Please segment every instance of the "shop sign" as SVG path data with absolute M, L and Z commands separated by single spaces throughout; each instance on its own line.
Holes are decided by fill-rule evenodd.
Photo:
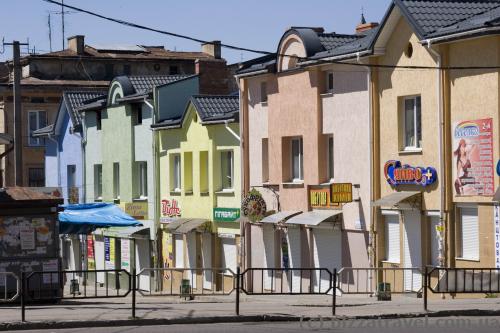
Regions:
M 167 217 L 180 217 L 181 215 L 181 210 L 178 201 L 174 199 L 171 200 L 165 199 L 161 201 L 162 212 L 162 216 Z
M 144 220 L 148 218 L 148 203 L 146 202 L 134 202 L 130 203 L 125 203 L 124 209 L 127 214 L 136 219 L 140 220 Z
M 496 171 L 498 176 L 500 176 L 500 160 L 499 160 L 496 167 Z
M 130 240 L 128 239 L 121 239 L 121 269 L 125 270 L 130 271 Z
M 429 186 L 435 183 L 437 179 L 437 171 L 432 167 L 413 167 L 409 165 L 402 165 L 400 161 L 391 160 L 386 163 L 384 169 L 384 173 L 388 183 L 392 186 L 409 185 L 419 185 L 424 187 Z
M 341 208 L 340 204 L 332 203 L 331 200 L 331 186 L 309 186 L 309 204 L 312 209 L 336 209 Z
M 214 208 L 213 211 L 213 217 L 214 221 L 219 222 L 233 222 L 237 220 L 240 216 L 240 209 L 230 208 Z
M 242 210 L 244 216 L 248 217 L 251 221 L 256 222 L 261 220 L 265 215 L 267 211 L 267 206 L 265 201 L 259 191 L 252 189 L 248 194 L 242 201 L 242 206 L 241 210 Z
M 231 239 L 235 239 L 236 237 L 236 235 L 231 233 L 218 233 L 218 237 L 220 238 Z
M 353 187 L 351 183 L 337 183 L 331 185 L 331 197 L 330 202 L 335 204 L 350 203 L 353 201 L 352 196 L 352 187 Z
M 453 163 L 454 189 L 456 196 L 490 196 L 494 195 L 494 172 L 493 147 L 493 120 L 491 118 L 479 120 L 469 120 L 456 123 L 454 127 L 453 137 L 454 139 Z
M 495 205 L 494 222 L 494 237 L 495 261 L 495 267 L 500 270 L 500 207 L 499 205 Z

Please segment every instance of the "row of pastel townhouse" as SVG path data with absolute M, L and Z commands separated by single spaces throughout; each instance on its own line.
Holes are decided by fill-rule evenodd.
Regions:
M 380 24 L 362 22 L 353 34 L 326 33 L 322 28 L 292 27 L 280 39 L 277 53 L 245 62 L 236 73 L 240 95 L 198 95 L 198 76 L 117 77 L 103 94 L 73 99 L 85 93 L 66 93 L 61 108 L 67 119 L 58 120 L 52 130 L 81 142 L 82 171 L 75 170 L 75 163 L 47 158 L 47 171 L 67 175 L 68 184 L 83 184 L 85 202 L 115 202 L 144 223 L 144 228 L 124 230 L 98 230 L 90 237 L 83 237 L 86 267 L 107 268 L 185 267 L 190 268 L 227 267 L 234 271 L 237 266 L 284 268 L 318 267 L 331 269 L 345 267 L 500 267 L 500 222 L 495 165 L 500 156 L 499 136 L 500 78 L 500 3 L 496 1 L 419 1 L 393 0 Z M 193 288 L 211 289 L 213 283 L 220 283 L 209 274 L 201 273 L 190 279 Z M 423 282 L 417 271 L 403 276 L 406 290 L 419 290 Z M 81 133 L 74 132 L 75 113 L 81 117 Z M 72 250 L 72 265 L 81 258 L 79 250 Z M 272 283 L 272 276 L 263 275 L 263 285 Z M 327 285 L 321 276 L 314 283 Z

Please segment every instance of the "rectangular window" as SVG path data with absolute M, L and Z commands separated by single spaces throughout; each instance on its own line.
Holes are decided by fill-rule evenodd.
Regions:
M 114 162 L 116 163 L 113 163 L 113 184 L 114 198 L 115 200 L 119 200 L 120 198 L 120 166 L 118 162 Z
M 102 128 L 102 116 L 101 111 L 97 111 L 96 114 L 96 126 L 97 130 L 101 130 Z
M 181 158 L 180 154 L 174 154 L 172 160 L 172 189 L 175 192 L 180 192 L 181 190 Z
M 28 133 L 29 139 L 29 146 L 42 146 L 45 144 L 45 140 L 42 138 L 36 138 L 32 137 L 33 132 L 39 129 L 47 126 L 47 111 L 28 111 L 29 121 Z
M 140 104 L 136 104 L 132 106 L 132 113 L 134 124 L 134 125 L 138 125 L 142 124 L 143 118 L 142 105 Z
M 399 215 L 395 214 L 396 215 L 384 215 L 385 223 L 385 243 L 386 257 L 386 261 L 393 263 L 400 263 L 400 228 Z
M 421 132 L 421 96 L 405 98 L 404 102 L 403 125 L 403 148 L 406 150 L 418 149 L 422 147 L 421 143 L 422 139 Z
M 74 194 L 74 189 L 76 185 L 76 165 L 67 165 L 67 197 L 70 198 L 72 197 L 72 194 Z
M 261 82 L 260 86 L 261 102 L 262 103 L 267 103 L 268 99 L 268 93 L 267 86 L 267 82 Z
M 143 199 L 148 197 L 147 178 L 147 162 L 137 162 L 137 165 L 138 189 L 137 193 L 139 198 Z
M 184 155 L 184 185 L 183 187 L 186 194 L 192 194 L 193 190 L 193 153 L 191 152 L 185 152 Z
M 45 173 L 44 168 L 29 168 L 28 173 L 28 181 L 29 187 L 44 187 L 45 185 Z
M 334 140 L 333 135 L 329 135 L 331 136 L 328 136 L 327 158 L 328 158 L 327 162 L 328 172 L 328 178 L 330 182 L 333 182 L 334 178 Z
M 169 74 L 171 75 L 175 75 L 179 74 L 179 71 L 178 66 L 170 66 L 169 69 Z
M 325 75 L 325 88 L 324 92 L 327 93 L 333 93 L 333 78 L 334 80 L 333 72 L 326 72 Z
M 268 138 L 264 138 L 263 140 L 262 138 L 262 182 L 264 183 L 269 182 L 269 161 L 268 142 Z
M 208 193 L 209 191 L 209 170 L 208 155 L 208 151 L 203 151 L 201 152 L 200 153 L 200 164 L 199 168 L 200 172 L 200 193 Z
M 94 165 L 94 197 L 95 201 L 101 201 L 102 199 L 102 166 L 101 164 L 98 164 Z
M 479 235 L 478 212 L 477 208 L 468 207 L 466 208 L 460 208 L 459 234 L 460 240 L 458 243 L 460 247 L 459 252 L 461 258 L 469 260 L 479 260 Z
M 234 164 L 233 163 L 233 151 L 223 151 L 221 154 L 221 162 L 222 190 L 232 190 L 234 185 L 233 183 L 234 179 L 233 168 Z
M 292 178 L 293 182 L 303 182 L 303 142 L 302 138 L 295 138 L 291 140 L 292 170 Z

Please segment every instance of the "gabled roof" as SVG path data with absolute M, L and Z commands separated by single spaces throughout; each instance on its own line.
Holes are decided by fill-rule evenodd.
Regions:
M 457 28 L 459 24 L 470 29 L 481 27 L 485 27 L 486 20 L 474 21 L 475 17 L 490 13 L 495 9 L 500 8 L 500 0 L 393 0 L 408 20 L 421 40 L 427 38 L 445 35 L 458 32 Z M 500 17 L 497 12 L 491 19 Z
M 213 124 L 219 124 L 227 122 L 239 122 L 239 96 L 231 95 L 193 95 L 188 103 L 182 116 L 163 120 L 151 126 L 153 128 L 160 128 L 164 129 L 181 128 L 183 122 L 191 104 L 194 106 L 202 124 L 206 125 Z

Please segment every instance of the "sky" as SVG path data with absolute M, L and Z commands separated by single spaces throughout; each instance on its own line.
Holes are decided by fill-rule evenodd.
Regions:
M 191 36 L 205 40 L 220 40 L 224 43 L 255 49 L 276 52 L 277 44 L 288 27 L 295 26 L 324 27 L 326 32 L 353 33 L 356 26 L 360 21 L 362 8 L 368 22 L 380 22 L 391 0 L 196 0 L 65 0 L 66 4 L 72 5 L 108 16 L 167 31 Z M 30 48 L 42 53 L 50 51 L 48 19 L 50 13 L 52 30 L 52 51 L 60 50 L 63 46 L 61 23 L 60 7 L 40 0 L 0 0 L 2 4 L 0 20 L 0 38 L 5 38 L 6 43 L 16 39 L 24 43 L 29 39 Z M 162 45 L 171 50 L 186 51 L 199 51 L 202 47 L 197 43 L 124 26 L 80 13 L 75 13 L 68 9 L 70 13 L 66 14 L 65 27 L 65 37 L 80 34 L 85 36 L 86 44 Z M 260 55 L 223 49 L 221 54 L 230 63 L 251 59 Z M 11 59 L 12 51 L 11 47 L 6 47 L 3 54 L 0 54 L 0 60 Z M 27 52 L 26 47 L 21 52 Z

